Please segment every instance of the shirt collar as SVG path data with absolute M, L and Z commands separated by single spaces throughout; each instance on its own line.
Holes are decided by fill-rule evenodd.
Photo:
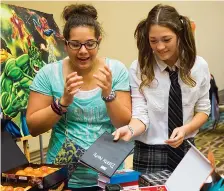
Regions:
M 176 66 L 179 70 L 180 66 L 180 63 L 179 58 L 172 68 L 165 63 L 165 62 L 158 58 L 159 57 L 154 54 L 154 57 L 156 61 L 156 63 L 160 69 L 162 73 L 168 66 L 170 68 L 168 69 L 175 70 L 175 68 Z

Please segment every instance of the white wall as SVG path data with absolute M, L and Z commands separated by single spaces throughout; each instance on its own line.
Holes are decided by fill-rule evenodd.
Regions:
M 155 5 L 161 2 L 157 1 L 144 1 L 140 2 L 136 1 L 119 1 L 113 2 L 93 1 L 89 3 L 94 5 L 97 9 L 99 14 L 99 20 L 103 27 L 105 32 L 105 38 L 102 43 L 100 49 L 100 55 L 105 56 L 112 57 L 120 60 L 128 66 L 129 66 L 132 61 L 137 58 L 137 51 L 135 41 L 133 35 L 135 29 L 139 21 L 147 16 L 148 11 Z M 196 22 L 196 38 L 198 54 L 207 60 L 211 73 L 214 74 L 219 89 L 224 89 L 224 82 L 223 78 L 224 74 L 224 47 L 223 49 L 224 41 L 224 2 L 220 1 L 175 1 L 170 2 L 165 0 L 164 4 L 168 4 L 176 7 L 179 12 L 183 15 L 188 16 Z M 5 3 L 12 4 L 54 14 L 54 18 L 60 29 L 63 29 L 63 22 L 61 18 L 61 13 L 65 5 L 76 3 L 70 1 L 66 2 L 54 1 L 47 2 L 41 1 L 37 2 L 25 1 L 8 1 L 2 1 Z M 30 143 L 32 148 L 38 148 L 34 144 Z
M 112 2 L 102 1 L 93 1 L 89 2 L 81 1 L 83 3 L 89 3 L 93 5 L 97 8 L 99 15 L 99 20 L 102 24 L 105 32 L 105 37 L 100 48 L 100 54 L 104 56 L 109 56 L 120 60 L 129 66 L 132 61 L 137 58 L 137 51 L 135 41 L 133 35 L 135 29 L 139 21 L 147 16 L 148 11 L 155 5 L 162 1 L 144 1 L 140 2 L 136 1 L 116 1 Z M 162 3 L 175 6 L 180 13 L 189 17 L 196 22 L 196 37 L 198 54 L 206 59 L 209 65 L 210 70 L 214 75 L 220 89 L 224 89 L 224 82 L 223 78 L 224 72 L 224 60 L 222 56 L 224 55 L 224 47 L 223 49 L 224 41 L 224 1 L 165 1 Z M 44 2 L 44 1 L 35 2 L 27 1 L 10 1 L 8 2 L 3 0 L 2 2 L 21 6 L 53 14 L 54 18 L 60 29 L 63 29 L 63 22 L 61 18 L 61 13 L 65 5 L 67 5 L 75 2 L 69 1 L 65 2 L 57 1 Z

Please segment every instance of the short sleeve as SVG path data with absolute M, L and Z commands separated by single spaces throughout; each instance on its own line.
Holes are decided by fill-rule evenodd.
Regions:
M 122 62 L 116 60 L 112 60 L 112 58 L 109 62 L 109 68 L 111 69 L 112 73 L 112 89 L 116 91 L 130 91 L 129 79 L 129 75 L 128 71 L 126 67 Z
M 50 82 L 49 75 L 51 71 L 51 64 L 47 64 L 49 65 L 46 65 L 40 69 L 38 73 L 36 75 L 30 87 L 30 90 L 46 95 L 52 96 L 52 90 Z

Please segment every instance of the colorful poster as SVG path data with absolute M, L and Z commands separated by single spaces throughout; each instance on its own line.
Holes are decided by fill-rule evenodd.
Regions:
M 1 73 L 1 94 L 0 98 L 1 110 L 1 121 L 2 127 L 9 131 L 13 136 L 18 137 L 29 135 L 25 117 L 29 93 L 29 87 L 38 71 L 46 64 L 62 59 L 65 55 L 63 38 L 59 31 L 59 29 L 53 18 L 53 14 L 48 14 L 34 10 L 1 3 L 0 14 L 1 12 L 1 47 L 0 51 Z

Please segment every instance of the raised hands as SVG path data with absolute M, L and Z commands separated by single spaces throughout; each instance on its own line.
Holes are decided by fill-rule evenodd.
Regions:
M 81 86 L 83 83 L 83 78 L 82 76 L 78 76 L 77 72 L 73 72 L 67 76 L 66 79 L 65 85 L 64 88 L 64 93 L 62 97 L 61 98 L 61 104 L 64 105 L 68 106 L 69 105 L 73 102 L 73 98 L 76 93 L 80 90 Z
M 93 77 L 98 80 L 97 84 L 102 90 L 102 96 L 105 97 L 109 96 L 110 92 L 111 94 L 112 88 L 112 73 L 110 69 L 109 69 L 107 65 L 106 66 L 105 64 L 103 68 L 99 68 L 99 72 L 100 70 L 101 75 L 98 75 L 94 74 Z
M 60 103 L 67 106 L 71 104 L 73 102 L 73 98 L 75 94 L 79 91 L 83 83 L 83 77 L 78 75 L 77 72 L 73 72 L 66 77 L 66 80 L 64 89 L 64 93 L 62 97 L 61 98 Z M 97 84 L 102 90 L 102 96 L 106 97 L 109 96 L 112 90 L 112 73 L 108 67 L 105 64 L 103 68 L 99 68 L 99 72 L 100 71 L 98 75 L 94 74 L 93 76 L 96 80 L 97 78 Z

